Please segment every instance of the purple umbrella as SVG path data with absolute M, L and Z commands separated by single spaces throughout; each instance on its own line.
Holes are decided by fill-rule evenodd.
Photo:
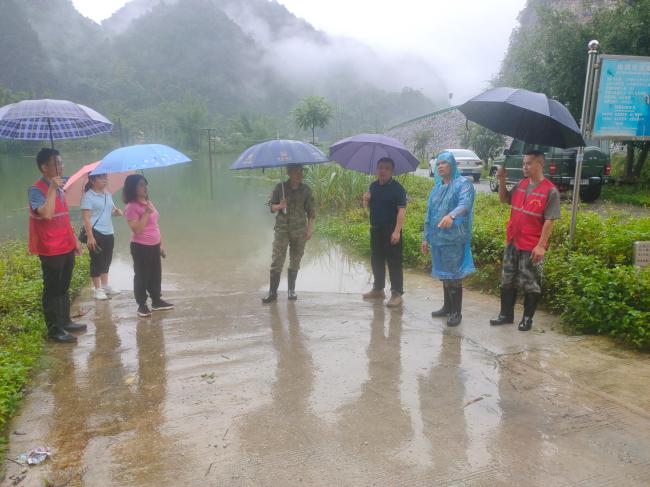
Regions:
M 393 138 L 378 134 L 361 134 L 338 141 L 330 147 L 330 159 L 338 162 L 343 167 L 368 174 L 375 174 L 377 170 L 377 162 L 381 159 L 387 157 L 395 162 L 394 175 L 415 171 L 419 164 L 419 160 L 413 155 L 408 150 L 402 143 Z

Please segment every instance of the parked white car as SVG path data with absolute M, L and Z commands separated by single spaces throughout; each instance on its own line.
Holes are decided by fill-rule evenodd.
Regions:
M 472 177 L 475 182 L 479 182 L 483 168 L 483 161 L 473 151 L 466 149 L 444 149 L 446 150 L 441 152 L 451 152 L 456 160 L 459 169 L 462 175 L 468 177 Z M 433 177 L 436 160 L 435 158 L 430 160 L 430 176 Z

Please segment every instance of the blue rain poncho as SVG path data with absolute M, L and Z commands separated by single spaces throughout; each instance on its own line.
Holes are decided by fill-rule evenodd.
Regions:
M 473 212 L 473 205 L 475 192 L 472 183 L 460 174 L 455 158 L 450 152 L 443 152 L 437 158 L 437 162 L 444 161 L 451 165 L 452 175 L 451 181 L 446 185 L 438 174 L 437 163 L 434 173 L 435 185 L 429 196 L 424 226 L 424 232 L 423 239 L 428 242 L 432 260 L 432 276 L 443 280 L 460 279 L 476 271 L 471 252 L 471 243 Z M 454 219 L 452 226 L 448 228 L 438 228 L 438 224 L 442 218 L 448 214 L 452 215 Z

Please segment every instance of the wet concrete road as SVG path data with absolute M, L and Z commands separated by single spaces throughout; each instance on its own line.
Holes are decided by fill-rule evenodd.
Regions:
M 273 184 L 260 179 L 240 177 L 225 169 L 231 160 L 217 160 L 214 201 L 209 199 L 206 161 L 148 172 L 152 197 L 161 212 L 161 225 L 168 257 L 164 263 L 163 295 L 178 305 L 174 311 L 156 313 L 151 319 L 137 319 L 131 292 L 131 266 L 126 225 L 116 221 L 117 253 L 110 275 L 114 285 L 125 292 L 109 302 L 93 303 L 88 289 L 74 305 L 89 312 L 79 320 L 90 325 L 77 346 L 48 345 L 45 362 L 10 429 L 10 458 L 38 445 L 53 447 L 53 459 L 28 470 L 25 479 L 14 484 L 12 477 L 22 469 L 9 461 L 3 485 L 112 487 L 117 486 L 465 486 L 618 487 L 650 485 L 650 358 L 618 349 L 605 339 L 568 337 L 553 331 L 554 319 L 540 312 L 534 332 L 520 333 L 512 325 L 492 330 L 486 322 L 498 309 L 497 299 L 470 291 L 465 294 L 463 325 L 453 330 L 428 315 L 439 303 L 441 287 L 426 275 L 407 274 L 404 310 L 390 311 L 379 303 L 363 302 L 358 295 L 369 287 L 368 264 L 345 255 L 326 241 L 310 241 L 298 281 L 299 301 L 287 304 L 285 292 L 277 304 L 263 307 L 259 301 L 268 280 L 272 219 L 264 203 Z M 17 207 L 25 196 L 23 192 L 5 206 Z
M 466 293 L 463 324 L 452 330 L 428 316 L 440 293 L 440 287 L 426 276 L 407 275 L 406 306 L 393 312 L 379 303 L 363 302 L 356 293 L 367 286 L 366 266 L 331 252 L 308 260 L 299 285 L 299 301 L 289 304 L 284 293 L 276 305 L 260 305 L 262 279 L 235 270 L 218 276 L 193 272 L 192 265 L 173 265 L 165 276 L 165 297 L 178 304 L 174 311 L 155 313 L 151 319 L 137 319 L 130 292 L 95 306 L 86 292 L 76 305 L 90 311 L 81 319 L 90 326 L 76 346 L 49 345 L 47 361 L 12 428 L 10 457 L 42 443 L 55 449 L 52 460 L 29 470 L 22 486 L 41 486 L 46 478 L 54 485 L 115 486 L 365 486 L 369 485 L 476 486 L 650 486 L 650 358 L 613 348 L 606 340 L 566 337 L 551 330 L 555 320 L 541 312 L 534 333 L 520 333 L 512 325 L 491 330 L 486 321 L 498 306 L 494 298 L 471 292 Z M 114 280 L 119 287 L 129 288 L 128 260 L 117 259 Z M 7 463 L 8 477 L 20 470 L 14 463 Z

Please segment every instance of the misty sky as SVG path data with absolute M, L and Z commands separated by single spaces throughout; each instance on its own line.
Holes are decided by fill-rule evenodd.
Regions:
M 489 80 L 497 71 L 507 48 L 511 31 L 517 24 L 517 15 L 525 6 L 525 0 L 499 0 L 495 2 L 480 0 L 391 0 L 277 0 L 296 15 L 305 19 L 317 28 L 330 34 L 358 39 L 377 50 L 393 54 L 405 53 L 418 56 L 435 67 L 450 91 L 454 93 L 454 103 L 459 103 L 483 90 Z M 84 15 L 98 22 L 108 17 L 124 4 L 127 0 L 73 0 L 74 5 Z M 427 92 L 427 80 L 423 78 L 419 84 L 411 87 Z

